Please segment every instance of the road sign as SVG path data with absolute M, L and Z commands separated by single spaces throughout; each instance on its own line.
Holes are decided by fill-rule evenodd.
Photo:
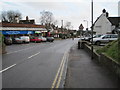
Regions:
M 81 24 L 80 23 L 79 29 L 82 30 L 84 29 L 83 25 Z

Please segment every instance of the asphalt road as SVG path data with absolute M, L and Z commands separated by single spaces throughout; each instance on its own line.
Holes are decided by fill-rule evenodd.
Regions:
M 35 43 L 23 44 L 7 46 L 7 54 L 4 54 L 2 57 L 2 71 L 0 71 L 1 74 L 2 72 L 2 84 L 3 88 L 51 88 L 62 87 L 62 83 L 64 82 L 63 78 L 64 80 L 63 74 L 65 73 L 65 69 L 67 62 L 67 54 L 69 51 L 70 47 L 77 43 L 78 39 L 73 39 L 75 40 L 69 39 L 65 40 L 57 40 L 52 43 L 48 42 L 44 43 Z

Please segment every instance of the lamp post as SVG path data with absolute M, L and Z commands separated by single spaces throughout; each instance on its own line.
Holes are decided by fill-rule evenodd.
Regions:
M 87 26 L 86 30 L 88 30 L 88 21 L 86 20 L 82 20 L 85 22 L 87 22 Z
M 92 23 L 91 32 L 92 36 L 91 49 L 91 58 L 93 61 L 93 0 L 91 2 L 91 25 Z
M 62 26 L 61 27 L 63 33 L 63 20 L 61 20 L 61 22 Z
M 120 60 L 120 55 L 119 57 L 120 53 L 120 24 L 119 22 L 118 33 L 118 60 Z

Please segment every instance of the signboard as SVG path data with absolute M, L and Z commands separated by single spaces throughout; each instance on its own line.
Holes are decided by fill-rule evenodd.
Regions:
M 82 24 L 79 26 L 80 31 L 81 30 L 85 29 L 84 28 Z
M 41 31 L 35 31 L 35 33 L 41 33 Z
M 2 34 L 5 35 L 10 35 L 23 34 L 33 34 L 33 31 L 2 31 Z

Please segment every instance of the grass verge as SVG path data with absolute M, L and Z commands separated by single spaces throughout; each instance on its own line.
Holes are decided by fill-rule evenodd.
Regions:
M 120 52 L 120 46 L 118 42 L 118 40 L 111 42 L 105 46 L 101 48 L 96 50 L 96 51 L 98 54 L 103 53 L 104 53 L 115 60 L 119 63 L 120 63 L 120 54 L 119 56 Z M 120 39 L 119 40 L 120 42 Z

